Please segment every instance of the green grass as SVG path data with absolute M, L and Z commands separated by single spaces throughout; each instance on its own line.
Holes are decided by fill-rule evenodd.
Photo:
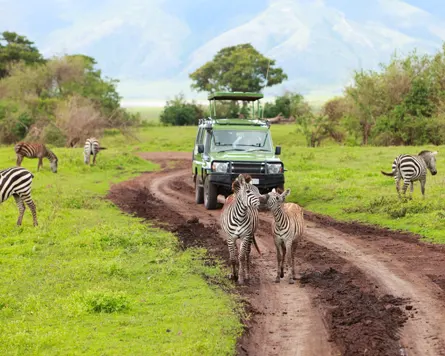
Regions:
M 352 147 L 340 146 L 328 141 L 320 148 L 305 148 L 305 140 L 295 129 L 295 125 L 278 125 L 272 127 L 274 144 L 282 146 L 282 159 L 287 169 L 286 176 L 286 186 L 292 190 L 288 201 L 297 202 L 311 211 L 329 215 L 343 221 L 356 221 L 409 231 L 423 235 L 428 240 L 437 243 L 445 243 L 445 162 L 441 155 L 445 152 L 444 147 Z M 426 200 L 422 199 L 418 181 L 414 186 L 413 201 L 398 201 L 394 180 L 381 174 L 379 170 L 390 171 L 392 162 L 397 155 L 403 153 L 416 154 L 424 149 L 438 150 L 437 163 L 438 174 L 434 176 L 428 174 L 426 186 Z M 151 127 L 137 133 L 143 142 L 131 144 L 131 151 L 192 151 L 197 127 Z M 121 143 L 128 142 L 121 137 L 110 136 L 105 139 Z
M 142 120 L 148 123 L 156 124 L 160 122 L 159 121 L 160 115 L 163 109 L 163 107 L 156 107 L 145 106 L 141 107 L 133 107 L 127 108 L 128 111 L 134 113 L 140 113 L 141 117 Z
M 226 355 L 234 353 L 236 338 L 242 331 L 237 312 L 238 308 L 233 296 L 223 292 L 219 287 L 208 285 L 207 278 L 226 284 L 222 267 L 218 265 L 211 267 L 204 265 L 204 250 L 192 249 L 183 252 L 179 249 L 176 236 L 143 223 L 139 219 L 123 214 L 104 197 L 111 184 L 128 179 L 144 171 L 158 169 L 156 165 L 142 160 L 129 153 L 110 148 L 98 156 L 98 166 L 90 167 L 83 165 L 81 149 L 55 149 L 60 161 L 58 174 L 51 173 L 45 159 L 43 171 L 36 172 L 37 160 L 24 159 L 24 166 L 35 174 L 32 194 L 38 210 L 39 227 L 34 228 L 29 210 L 26 211 L 22 227 L 16 227 L 17 209 L 12 198 L 1 204 L 2 228 L 0 235 L 0 355 L 192 355 Z M 14 166 L 13 148 L 0 148 L 0 167 Z

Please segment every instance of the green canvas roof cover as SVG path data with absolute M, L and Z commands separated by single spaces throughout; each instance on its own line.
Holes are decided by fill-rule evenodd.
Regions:
M 255 101 L 260 99 L 263 98 L 263 94 L 261 93 L 247 92 L 216 92 L 209 94 L 208 99 L 209 100 L 234 100 L 251 101 Z

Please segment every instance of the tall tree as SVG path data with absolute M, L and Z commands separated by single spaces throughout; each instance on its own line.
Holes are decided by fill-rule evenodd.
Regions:
M 21 36 L 14 32 L 4 31 L 0 36 L 0 79 L 8 75 L 8 72 L 15 63 L 22 61 L 28 64 L 39 63 L 43 63 L 44 59 L 32 41 L 29 41 L 25 36 Z
M 240 44 L 221 49 L 215 56 L 212 61 L 208 62 L 188 76 L 194 81 L 192 88 L 202 91 L 212 92 L 221 90 L 232 91 L 257 92 L 266 86 L 270 87 L 274 85 L 279 84 L 288 78 L 281 68 L 275 66 L 275 60 L 270 59 L 261 54 L 250 44 Z M 268 68 L 269 67 L 267 82 L 266 79 Z

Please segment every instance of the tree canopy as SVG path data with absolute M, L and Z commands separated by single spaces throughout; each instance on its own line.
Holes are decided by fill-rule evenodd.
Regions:
M 227 47 L 222 49 L 214 56 L 213 60 L 209 61 L 188 76 L 193 80 L 192 88 L 201 91 L 213 92 L 216 91 L 229 91 L 260 92 L 263 88 L 279 84 L 288 78 L 281 68 L 275 66 L 275 60 L 267 58 L 259 52 L 250 44 L 239 44 L 239 45 Z
M 27 64 L 43 63 L 44 59 L 38 50 L 34 45 L 34 43 L 28 40 L 25 36 L 21 36 L 14 32 L 3 31 L 0 36 L 0 78 L 7 76 L 9 71 L 14 64 L 22 61 Z

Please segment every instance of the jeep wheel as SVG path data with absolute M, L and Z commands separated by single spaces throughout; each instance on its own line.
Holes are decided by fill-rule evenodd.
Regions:
M 210 182 L 210 178 L 206 177 L 204 184 L 204 204 L 206 209 L 208 210 L 212 210 L 216 209 L 217 205 L 217 186 Z
M 201 179 L 199 175 L 197 175 L 195 181 L 195 202 L 198 204 L 203 204 L 204 202 L 204 189 L 201 183 Z

